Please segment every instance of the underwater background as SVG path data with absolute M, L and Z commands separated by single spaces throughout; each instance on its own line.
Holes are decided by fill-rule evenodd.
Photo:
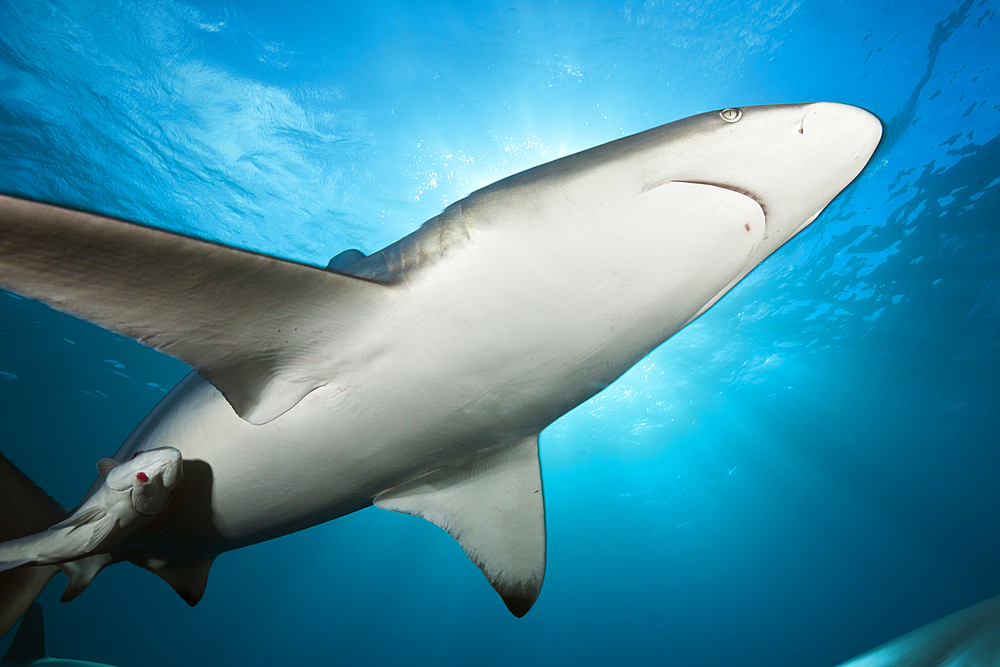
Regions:
M 813 224 L 764 262 L 714 307 L 642 361 L 618 382 L 542 432 L 540 444 L 548 527 L 547 580 L 536 605 L 524 619 L 513 619 L 481 574 L 445 532 L 417 518 L 368 509 L 315 528 L 218 557 L 202 602 L 192 610 L 161 580 L 128 564 L 106 569 L 78 600 L 61 605 L 62 574 L 42 594 L 50 654 L 122 665 L 634 665 L 830 667 L 912 629 L 1000 592 L 1000 385 L 1000 80 L 998 3 L 844 0 L 451 3 L 173 0 L 0 0 L 0 192 L 94 211 L 319 266 L 345 248 L 376 251 L 481 186 L 540 163 L 692 114 L 727 107 L 811 101 L 859 104 L 884 120 L 885 137 L 867 169 Z M 181 363 L 33 302 L 0 292 L 0 450 L 67 508 L 76 505 L 94 477 L 96 460 L 111 455 L 149 409 L 187 372 Z

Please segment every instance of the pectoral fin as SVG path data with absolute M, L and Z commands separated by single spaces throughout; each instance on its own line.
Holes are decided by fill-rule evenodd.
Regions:
M 56 530 L 64 528 L 70 528 L 75 529 L 95 521 L 102 519 L 106 516 L 106 510 L 101 507 L 93 507 L 83 511 L 75 512 L 65 519 L 51 526 L 49 530 Z
M 537 436 L 531 436 L 512 448 L 500 452 L 467 467 L 439 469 L 384 492 L 373 499 L 376 507 L 422 517 L 444 529 L 460 544 L 467 554 L 480 568 L 515 616 L 522 617 L 535 602 L 543 581 L 545 565 L 545 533 L 544 506 L 537 448 Z
M 327 383 L 335 371 L 326 361 L 343 332 L 358 318 L 364 318 L 389 290 L 379 283 L 222 246 L 93 214 L 0 196 L 0 287 L 37 300 L 144 343 L 187 362 L 218 387 L 241 417 L 258 425 L 281 415 L 314 389 Z
M 102 507 L 95 507 L 75 513 L 66 519 L 52 526 L 48 531 L 55 531 L 60 529 L 69 528 L 71 533 L 77 530 L 84 529 L 89 536 L 84 547 L 84 553 L 89 553 L 105 539 L 117 525 L 117 518 L 111 515 Z
M 205 591 L 209 574 L 214 558 L 184 563 L 177 563 L 157 558 L 150 558 L 140 561 L 133 561 L 138 565 L 157 575 L 171 586 L 189 606 L 195 606 L 201 599 Z
M 86 589 L 100 571 L 115 561 L 114 557 L 109 554 L 95 554 L 78 560 L 62 563 L 57 566 L 69 577 L 69 581 L 60 599 L 61 602 L 68 602 L 74 599 Z
M 117 519 L 110 515 L 105 515 L 103 518 L 97 519 L 90 524 L 88 524 L 92 531 L 90 538 L 84 548 L 84 553 L 89 553 L 95 549 L 112 531 L 117 526 Z

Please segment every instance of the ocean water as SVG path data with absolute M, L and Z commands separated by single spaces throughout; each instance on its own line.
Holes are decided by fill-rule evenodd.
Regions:
M 121 665 L 627 665 L 829 667 L 942 615 L 1000 593 L 1000 386 L 1000 80 L 998 3 L 846 0 L 448 3 L 170 0 L 0 0 L 0 192 L 83 208 L 319 266 L 345 247 L 378 250 L 478 187 L 545 161 L 692 114 L 730 106 L 826 100 L 861 105 L 884 120 L 885 137 L 867 169 L 811 226 L 768 259 L 711 310 L 652 353 L 619 381 L 544 431 L 540 442 L 549 536 L 546 584 L 532 612 L 516 620 L 445 532 L 419 519 L 370 509 L 303 532 L 220 556 L 202 602 L 192 610 L 160 580 L 128 564 L 107 569 L 77 601 L 60 605 L 62 575 L 42 594 L 50 654 Z M 0 292 L 0 450 L 65 506 L 75 505 L 92 480 L 97 459 L 112 454 L 142 417 L 187 370 L 181 363 L 32 302 Z

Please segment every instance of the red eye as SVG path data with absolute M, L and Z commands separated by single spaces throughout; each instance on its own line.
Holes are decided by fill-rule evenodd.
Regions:
M 143 472 L 139 472 L 138 474 L 137 472 L 136 479 L 140 482 L 147 482 L 149 478 L 148 478 L 147 474 Z

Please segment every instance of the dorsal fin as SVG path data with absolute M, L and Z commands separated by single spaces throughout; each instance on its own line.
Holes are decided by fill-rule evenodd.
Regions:
M 41 607 L 37 602 L 33 602 L 29 607 L 22 618 L 19 628 L 8 650 L 0 662 L 0 666 L 9 664 L 14 665 L 25 665 L 47 657 L 45 650 L 43 617 Z
M 513 615 L 521 617 L 532 607 L 539 593 L 544 575 L 545 561 L 545 532 L 544 505 L 537 449 L 537 436 L 532 435 L 515 446 L 464 467 L 438 469 L 380 494 L 374 500 L 374 505 L 381 508 L 422 517 L 444 529 L 455 538 L 501 596 Z
M 380 283 L 240 250 L 85 212 L 0 196 L 0 287 L 39 301 L 134 339 L 189 363 L 218 388 L 241 417 L 254 424 L 263 424 L 284 413 L 313 390 L 328 383 L 336 371 L 338 342 L 355 321 L 367 318 L 390 291 Z
M 111 471 L 118 466 L 118 463 L 113 459 L 105 457 L 99 460 L 97 464 L 97 471 L 102 478 L 106 478 Z
M 335 271 L 343 273 L 350 273 L 350 267 L 359 261 L 366 258 L 366 255 L 359 250 L 355 249 L 349 249 L 341 252 L 332 258 L 328 263 L 327 270 Z

